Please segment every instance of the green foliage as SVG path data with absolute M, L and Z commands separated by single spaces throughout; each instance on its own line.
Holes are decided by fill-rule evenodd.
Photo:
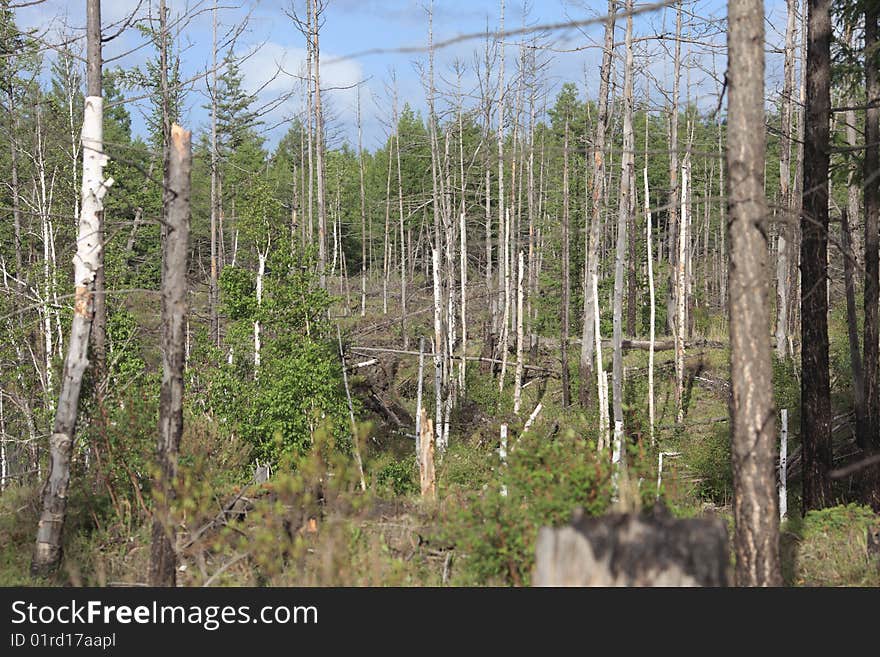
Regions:
M 686 454 L 689 465 L 698 479 L 697 488 L 697 493 L 700 499 L 712 502 L 720 506 L 730 503 L 733 493 L 733 477 L 731 465 L 729 428 L 726 424 L 722 424 L 705 434 L 694 436 L 695 440 L 689 445 Z
M 228 319 L 225 342 L 232 349 L 233 363 L 217 365 L 205 382 L 208 409 L 230 425 L 253 446 L 256 457 L 291 466 L 310 449 L 316 427 L 325 423 L 334 433 L 337 443 L 348 450 L 350 432 L 348 410 L 337 347 L 326 321 L 330 298 L 319 286 L 310 260 L 302 261 L 289 251 L 279 248 L 271 252 L 267 261 L 262 304 L 256 304 L 254 272 L 241 267 L 225 267 L 220 280 L 222 306 Z M 262 364 L 257 372 L 253 366 L 253 323 L 256 319 L 261 322 L 263 339 Z
M 460 568 L 460 584 L 504 583 L 527 586 L 534 557 L 534 543 L 540 526 L 555 526 L 567 522 L 576 508 L 582 508 L 587 515 L 604 513 L 610 502 L 610 469 L 606 461 L 597 455 L 594 441 L 569 430 L 549 439 L 538 432 L 530 432 L 513 440 L 506 466 L 499 464 L 495 479 L 482 491 L 466 494 L 450 523 L 450 530 L 467 555 Z
M 254 273 L 241 267 L 227 265 L 223 269 L 219 278 L 219 285 L 222 307 L 222 311 L 230 321 L 248 320 L 252 319 L 256 312 L 256 278 Z
M 393 460 L 384 465 L 377 473 L 376 482 L 380 490 L 388 491 L 397 496 L 408 496 L 419 492 L 418 473 L 414 458 L 405 458 L 401 460 Z
M 291 462 L 305 453 L 311 445 L 313 433 L 325 416 L 337 438 L 344 445 L 343 437 L 350 432 L 346 397 L 341 385 L 341 368 L 333 350 L 326 345 L 304 339 L 285 356 L 269 359 L 259 373 L 259 377 L 253 387 L 248 415 L 241 429 L 254 445 L 258 455 L 276 462 Z
M 126 385 L 144 372 L 145 366 L 141 353 L 140 328 L 133 314 L 126 309 L 120 308 L 109 313 L 107 325 L 107 339 L 110 370 L 110 390 Z

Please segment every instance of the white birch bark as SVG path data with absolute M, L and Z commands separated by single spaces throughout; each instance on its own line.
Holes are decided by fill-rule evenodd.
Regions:
M 599 307 L 598 284 L 598 272 L 591 272 L 591 285 L 593 293 L 593 310 L 595 350 L 597 379 L 597 392 L 599 408 L 599 420 L 600 424 L 599 431 L 598 449 L 601 451 L 609 446 L 609 422 L 607 398 L 607 379 L 604 369 L 601 344 L 600 312 Z
M 780 520 L 784 519 L 787 515 L 787 453 L 788 431 L 788 409 L 781 409 L 781 416 L 780 448 L 779 465 L 779 502 Z
M 84 103 L 84 119 L 82 132 L 83 156 L 82 202 L 78 231 L 77 250 L 73 259 L 75 292 L 74 314 L 64 376 L 52 434 L 50 438 L 50 469 L 49 478 L 43 490 L 42 509 L 31 568 L 33 574 L 46 575 L 57 567 L 61 556 L 61 536 L 66 513 L 67 495 L 70 473 L 69 469 L 82 377 L 88 365 L 88 345 L 94 307 L 94 283 L 96 272 L 100 264 L 102 199 L 113 182 L 112 178 L 103 179 L 103 169 L 109 161 L 103 150 L 103 101 L 101 96 L 87 96 Z
M 682 164 L 681 187 L 681 214 L 678 235 L 678 256 L 676 264 L 676 291 L 677 296 L 675 330 L 676 410 L 677 423 L 681 423 L 684 417 L 683 396 L 686 323 L 686 266 L 689 222 L 687 197 L 690 178 L 690 161 L 687 155 Z
M 262 304 L 263 288 L 263 284 L 267 254 L 269 252 L 260 252 L 258 255 L 258 269 L 256 283 L 257 312 L 259 313 Z M 255 370 L 254 375 L 257 379 L 259 369 L 261 365 L 261 323 L 258 318 L 254 323 L 254 366 Z
M 524 339 L 523 330 L 523 314 L 524 290 L 523 286 L 524 270 L 524 254 L 520 250 L 518 258 L 517 295 L 517 325 L 516 348 L 516 361 L 514 391 L 514 414 L 519 415 L 521 405 L 522 389 Z
M 644 185 L 644 213 L 646 218 L 647 260 L 650 311 L 649 332 L 648 396 L 649 423 L 651 444 L 655 445 L 655 436 L 654 432 L 655 422 L 654 391 L 654 357 L 656 310 L 654 276 L 653 270 L 652 215 L 651 211 L 648 178 L 648 170 L 647 166 L 643 169 Z

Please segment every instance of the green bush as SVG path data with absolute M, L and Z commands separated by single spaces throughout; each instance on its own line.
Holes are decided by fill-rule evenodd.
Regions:
M 573 511 L 580 506 L 587 515 L 602 514 L 610 505 L 610 468 L 605 459 L 598 457 L 593 441 L 569 431 L 550 439 L 536 431 L 511 440 L 511 449 L 506 466 L 498 463 L 496 475 L 481 491 L 467 494 L 449 519 L 448 527 L 456 543 L 466 555 L 457 576 L 461 584 L 528 584 L 534 560 L 534 545 L 539 527 L 560 525 L 570 520 Z
M 729 430 L 726 423 L 719 426 L 707 434 L 692 436 L 693 440 L 688 446 L 685 454 L 688 464 L 698 479 L 697 486 L 697 493 L 700 499 L 724 506 L 733 498 L 733 477 L 731 463 Z
M 417 481 L 417 472 L 414 458 L 407 458 L 403 460 L 393 460 L 380 468 L 375 479 L 380 490 L 389 491 L 398 496 L 407 496 L 419 492 L 419 487 Z

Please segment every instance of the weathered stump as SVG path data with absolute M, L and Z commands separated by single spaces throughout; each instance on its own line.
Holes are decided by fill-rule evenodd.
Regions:
M 595 518 L 576 518 L 571 525 L 557 529 L 544 527 L 539 531 L 536 548 L 536 561 L 533 579 L 533 586 L 654 586 L 658 587 L 701 586 L 719 587 L 727 585 L 728 551 L 727 531 L 724 522 L 717 518 L 676 519 L 659 510 L 650 515 L 616 514 Z

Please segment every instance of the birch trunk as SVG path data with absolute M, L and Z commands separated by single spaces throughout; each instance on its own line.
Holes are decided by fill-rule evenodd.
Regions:
M 444 344 L 442 328 L 442 302 L 440 276 L 440 255 L 437 249 L 432 249 L 432 261 L 434 304 L 434 354 L 435 376 L 435 418 L 434 427 L 438 432 L 442 432 L 442 411 L 443 391 L 442 380 L 443 358 L 442 352 L 444 348 Z M 443 436 L 437 435 L 437 449 L 441 454 L 444 450 Z
M 597 383 L 600 428 L 599 433 L 598 450 L 601 451 L 609 446 L 609 424 L 607 390 L 607 379 L 604 368 L 601 343 L 600 316 L 598 290 L 598 274 L 594 271 L 591 276 L 591 284 L 594 308 L 593 312 Z
M 263 286 L 266 260 L 268 252 L 258 252 L 258 269 L 256 281 L 256 291 L 257 311 L 258 315 L 262 306 Z M 258 378 L 258 372 L 261 365 L 261 323 L 259 319 L 255 319 L 253 327 L 254 331 L 254 378 Z
M 566 118 L 564 133 L 563 162 L 563 182 L 562 237 L 561 241 L 562 259 L 562 296 L 561 319 L 561 369 L 562 403 L 563 409 L 571 405 L 571 395 L 569 375 L 568 350 L 570 315 L 570 291 L 569 216 L 570 209 L 569 188 L 569 125 L 568 118 Z
M 517 325 L 516 348 L 516 361 L 514 389 L 514 414 L 519 415 L 521 404 L 522 391 L 523 361 L 523 344 L 524 340 L 523 329 L 523 313 L 524 291 L 523 285 L 524 271 L 524 254 L 520 250 L 518 258 L 517 295 Z
M 84 103 L 84 114 L 82 134 L 83 156 L 82 199 L 78 230 L 77 251 L 73 259 L 74 265 L 75 303 L 66 360 L 50 443 L 49 475 L 42 493 L 42 510 L 36 534 L 36 542 L 31 565 L 32 575 L 44 576 L 57 569 L 62 555 L 62 536 L 66 513 L 71 457 L 82 379 L 88 364 L 88 346 L 94 310 L 95 276 L 102 263 L 100 241 L 103 207 L 102 200 L 114 180 L 103 178 L 103 169 L 109 161 L 103 150 L 103 101 L 101 96 L 86 96 Z M 87 5 L 89 29 L 87 33 L 89 61 L 98 61 L 98 67 L 89 66 L 89 75 L 101 74 L 100 57 L 101 38 L 100 29 L 100 10 L 98 0 L 90 0 Z
M 647 166 L 643 169 L 644 185 L 644 213 L 646 218 L 647 266 L 649 289 L 650 316 L 649 325 L 648 404 L 651 445 L 655 445 L 655 436 L 654 432 L 655 420 L 654 395 L 654 363 L 655 329 L 656 309 L 653 267 L 652 216 L 650 205 L 648 178 L 648 170 Z M 646 117 L 646 144 L 647 142 L 647 115 Z
M 678 300 L 675 306 L 676 318 L 674 325 L 675 333 L 675 365 L 676 381 L 675 396 L 677 413 L 676 418 L 677 424 L 683 422 L 684 416 L 684 402 L 683 398 L 684 386 L 686 319 L 687 298 L 686 291 L 686 270 L 689 218 L 687 198 L 690 179 L 690 159 L 687 155 L 682 165 L 681 192 L 681 214 L 678 235 L 678 256 L 676 260 L 676 296 Z
M 466 296 L 467 288 L 467 248 L 466 215 L 463 210 L 460 215 L 460 225 L 459 229 L 460 245 L 460 302 L 461 324 L 461 350 L 462 358 L 460 364 L 459 376 L 460 382 L 460 391 L 464 393 L 466 382 L 467 331 L 467 300 Z M 464 206 L 464 199 L 462 203 Z
M 419 365 L 417 387 L 416 424 L 415 430 L 416 452 L 417 463 L 421 464 L 421 452 L 420 441 L 423 412 L 422 402 L 423 396 L 424 365 L 425 345 L 425 336 L 420 337 L 419 354 Z

